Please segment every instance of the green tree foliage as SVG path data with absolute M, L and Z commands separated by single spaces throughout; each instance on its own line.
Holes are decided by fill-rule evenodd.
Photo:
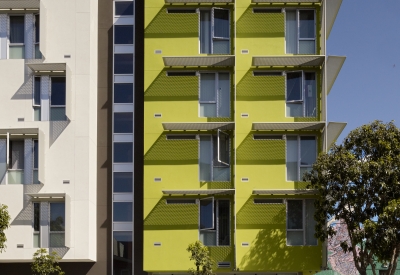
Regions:
M 192 269 L 189 269 L 190 274 L 195 275 L 212 275 L 213 273 L 213 268 L 214 262 L 209 255 L 209 252 L 207 247 L 203 245 L 200 241 L 197 241 L 189 245 L 186 250 L 191 253 L 190 258 L 191 261 L 192 259 L 195 263 L 196 269 L 190 268 Z
M 58 256 L 57 252 L 53 251 L 50 255 L 45 248 L 40 248 L 34 253 L 33 258 L 34 261 L 31 265 L 31 269 L 33 274 L 36 275 L 53 275 L 51 274 L 58 275 L 64 275 L 65 273 L 63 272 L 58 264 L 58 261 L 62 259 Z
M 383 262 L 389 262 L 391 270 L 396 264 L 399 253 L 399 246 L 400 240 L 399 231 L 400 175 L 400 132 L 393 122 L 385 124 L 380 121 L 375 121 L 370 124 L 364 125 L 352 131 L 345 139 L 342 145 L 334 145 L 328 153 L 319 156 L 311 171 L 304 176 L 304 180 L 310 181 L 308 188 L 316 189 L 320 195 L 315 204 L 316 208 L 315 219 L 317 223 L 316 228 L 316 236 L 322 241 L 335 234 L 334 228 L 330 227 L 326 228 L 326 219 L 333 217 L 346 223 L 348 229 L 349 241 L 343 241 L 341 245 L 342 249 L 353 254 L 355 266 L 361 275 L 366 274 L 367 266 L 371 266 L 374 274 L 376 274 L 375 268 L 376 260 Z
M 9 226 L 11 218 L 9 214 L 7 205 L 1 204 L 0 205 L 0 253 L 4 251 L 5 251 L 6 246 L 5 242 L 6 244 L 7 239 L 4 231 L 9 228 Z

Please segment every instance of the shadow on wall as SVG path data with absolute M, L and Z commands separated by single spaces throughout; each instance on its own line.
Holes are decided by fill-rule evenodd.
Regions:
M 62 133 L 67 127 L 69 125 L 70 121 L 68 117 L 67 116 L 65 121 L 50 121 L 50 148 L 53 144 Z
M 238 38 L 260 38 L 285 37 L 285 30 L 284 13 L 253 13 L 253 6 L 247 9 L 238 20 L 236 29 Z
M 49 248 L 49 252 L 52 253 L 53 251 L 57 253 L 59 257 L 63 258 L 69 250 L 71 248 L 67 247 L 58 247 L 56 248 Z
M 246 137 L 237 148 L 237 165 L 281 165 L 285 164 L 285 140 L 253 140 L 253 133 L 249 133 Z
M 159 199 L 159 201 L 151 211 L 144 219 L 144 230 L 167 230 L 198 229 L 198 204 L 166 204 L 166 198 Z M 187 196 L 183 197 L 173 197 L 176 198 L 195 199 L 198 197 L 192 197 Z
M 32 100 L 33 98 L 33 83 L 34 75 L 32 74 L 32 70 L 27 66 L 25 65 L 24 68 L 25 80 L 24 82 L 21 86 L 11 98 L 11 100 Z M 25 63 L 43 63 L 43 59 L 25 59 Z
M 183 38 L 192 37 L 198 37 L 198 13 L 167 13 L 167 8 L 163 7 L 148 25 L 145 29 L 145 38 L 172 38 L 185 37 Z
M 165 132 L 159 136 L 159 137 L 144 155 L 144 165 L 185 165 L 198 164 L 198 140 L 167 140 Z
M 44 185 L 42 183 L 40 184 L 29 184 L 23 185 L 23 190 L 24 190 L 23 194 L 24 198 L 23 204 L 23 208 L 14 219 L 11 223 L 11 225 L 27 225 L 31 226 L 32 224 L 33 210 L 33 205 L 31 202 L 31 197 L 25 194 L 33 193 L 37 193 L 41 190 Z

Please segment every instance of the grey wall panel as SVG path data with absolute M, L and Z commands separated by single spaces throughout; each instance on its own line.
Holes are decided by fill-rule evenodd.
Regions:
M 0 14 L 0 59 L 7 59 L 7 41 L 8 23 L 8 15 L 6 14 Z
M 49 90 L 50 80 L 49 76 L 42 76 L 41 79 L 41 121 L 49 121 L 49 107 L 50 103 L 49 98 Z
M 32 14 L 26 14 L 25 17 L 25 59 L 33 59 L 34 57 L 34 15 Z
M 0 184 L 5 184 L 6 182 L 7 163 L 7 140 L 5 139 L 0 139 Z
M 24 184 L 32 184 L 33 182 L 33 140 L 31 139 L 25 139 L 24 142 Z

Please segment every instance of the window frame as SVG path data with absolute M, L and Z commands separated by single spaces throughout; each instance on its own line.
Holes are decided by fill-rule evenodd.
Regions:
M 66 76 L 50 76 L 49 78 L 50 82 L 49 89 L 49 95 L 50 105 L 49 103 L 50 108 L 65 108 L 66 106 L 66 96 L 67 92 L 66 85 Z M 52 102 L 53 91 L 52 88 L 52 79 L 54 78 L 64 78 L 65 80 L 65 104 L 63 105 L 53 105 Z
M 207 245 L 205 246 L 212 247 L 230 247 L 231 245 L 232 230 L 231 226 L 232 220 L 231 214 L 232 216 L 232 212 L 231 200 L 227 198 L 223 198 L 207 197 L 208 198 L 197 199 L 197 202 L 199 206 L 198 209 L 198 238 L 200 241 L 200 233 L 203 232 L 215 232 L 216 244 L 217 245 Z M 229 221 L 229 244 L 227 245 L 220 245 L 219 242 L 219 201 L 228 201 L 229 203 L 229 215 L 228 213 Z M 205 200 L 208 199 L 212 199 L 213 207 L 213 222 L 214 228 L 210 229 L 201 229 L 200 226 L 201 209 L 200 200 Z
M 32 99 L 32 106 L 35 107 L 41 107 L 41 80 L 41 76 L 34 76 L 34 82 L 33 88 Z M 36 81 L 35 80 L 38 79 L 39 79 L 39 101 L 40 103 L 38 104 L 35 103 L 35 96 L 37 93 L 36 88 L 36 84 L 35 86 Z
M 285 54 L 298 54 L 300 55 L 304 53 L 299 53 L 299 49 L 300 41 L 314 41 L 314 47 L 315 51 L 312 55 L 316 55 L 317 53 L 317 13 L 316 9 L 312 9 L 308 8 L 299 9 L 285 8 L 285 13 L 284 11 L 285 19 Z M 286 41 L 286 36 L 287 28 L 286 30 L 287 24 L 286 17 L 286 13 L 288 10 L 291 11 L 296 11 L 296 30 L 297 34 L 296 43 L 296 53 L 289 53 L 287 52 Z M 300 38 L 300 11 L 314 11 L 314 38 Z
M 287 158 L 288 160 L 288 137 L 296 137 L 297 139 L 297 163 L 296 168 L 297 166 L 297 171 L 296 176 L 297 174 L 297 180 L 294 181 L 300 181 L 303 179 L 300 179 L 301 168 L 310 168 L 313 166 L 311 165 L 301 165 L 301 137 L 314 137 L 315 141 L 315 145 L 316 157 L 314 158 L 317 158 L 319 153 L 318 150 L 318 137 L 317 135 L 313 135 L 309 134 L 311 135 L 286 135 L 285 142 L 286 140 L 285 149 L 285 161 L 286 169 L 285 174 L 286 182 L 294 182 L 290 180 L 288 180 Z
M 41 212 L 41 206 L 40 202 L 32 202 L 33 211 L 32 228 L 32 232 L 33 240 L 32 244 L 34 248 L 39 248 L 41 247 L 41 237 L 40 230 Z M 35 205 L 38 205 L 39 213 L 38 217 L 38 221 L 39 231 L 35 230 Z M 34 242 L 35 240 L 35 236 L 38 236 L 39 240 L 38 246 L 36 247 L 35 246 Z
M 10 59 L 10 48 L 14 47 L 23 46 L 23 58 L 21 59 L 25 59 L 25 46 L 26 42 L 25 31 L 25 14 L 10 14 L 8 17 L 8 35 L 7 39 L 8 45 L 8 52 L 7 50 L 8 59 Z M 11 37 L 11 17 L 23 17 L 24 19 L 24 42 L 22 43 L 11 43 L 10 39 Z
M 318 110 L 318 95 L 317 91 L 318 87 L 318 83 L 317 72 L 315 71 L 293 70 L 295 71 L 286 71 L 284 72 L 285 82 L 285 117 L 296 117 L 294 116 L 288 116 L 288 108 L 287 104 L 297 104 L 302 105 L 302 116 L 299 117 L 317 118 Z M 316 115 L 312 116 L 306 116 L 306 105 L 309 100 L 307 100 L 306 91 L 306 86 L 305 88 L 306 82 L 306 74 L 314 74 L 315 82 L 315 107 L 313 113 Z M 291 73 L 298 73 L 301 72 L 301 100 L 288 100 L 288 80 L 287 75 Z
M 306 207 L 306 201 L 308 200 L 315 201 L 315 199 L 311 198 L 304 199 L 300 198 L 287 198 L 289 199 L 285 199 L 284 203 L 286 206 L 286 246 L 292 247 L 307 246 L 318 246 L 319 241 L 318 238 L 316 244 L 307 244 L 306 241 L 307 227 L 306 223 L 307 221 L 306 216 L 307 218 Z M 290 201 L 302 201 L 302 229 L 288 229 L 288 222 L 289 218 L 288 203 Z M 288 243 L 287 232 L 303 232 L 303 244 L 299 245 L 289 245 Z
M 197 9 L 198 14 L 199 14 L 198 18 L 199 34 L 199 54 L 215 54 L 214 51 L 214 41 L 228 41 L 229 45 L 229 53 L 223 53 L 229 55 L 230 55 L 232 50 L 231 47 L 231 15 L 231 9 L 227 8 L 214 7 L 210 8 L 201 8 Z M 210 11 L 210 44 L 210 53 L 202 52 L 201 49 L 201 12 L 204 11 Z M 218 37 L 214 35 L 215 33 L 215 10 L 227 10 L 228 12 L 229 37 Z
M 49 224 L 48 231 L 49 236 L 48 247 L 51 248 L 56 248 L 65 247 L 65 241 L 66 223 L 66 205 L 64 201 L 62 202 L 49 202 L 48 220 Z M 64 204 L 64 231 L 52 231 L 51 228 L 51 204 Z M 62 246 L 51 246 L 51 234 L 60 234 L 63 233 L 64 235 L 64 245 Z

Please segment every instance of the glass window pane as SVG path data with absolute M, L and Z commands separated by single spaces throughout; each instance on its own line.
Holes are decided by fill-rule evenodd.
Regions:
M 217 112 L 216 103 L 200 103 L 200 117 L 217 117 Z
M 286 151 L 286 159 L 287 179 L 289 181 L 297 181 L 298 179 L 297 172 L 298 164 L 298 146 L 297 137 L 293 136 L 287 136 L 286 142 L 287 146 Z
M 133 114 L 134 113 L 130 112 L 122 113 L 114 113 L 114 133 L 133 133 Z
M 129 193 L 133 191 L 133 173 L 129 172 L 114 172 L 114 192 L 118 193 L 121 192 L 127 192 Z
M 39 233 L 35 233 L 33 236 L 33 247 L 35 248 L 39 248 L 40 246 L 40 235 Z
M 299 54 L 315 54 L 315 42 L 314 40 L 308 41 L 310 40 L 300 40 L 299 43 Z
M 230 162 L 229 156 L 230 156 L 229 140 L 229 136 L 226 134 L 222 132 L 220 132 L 218 133 L 219 141 L 217 139 L 216 141 L 214 144 L 217 150 L 217 155 L 218 153 L 217 159 L 214 161 L 218 162 L 218 158 L 222 163 L 219 164 L 223 164 L 225 167 L 225 164 L 229 164 Z M 219 142 L 218 145 L 216 142 Z M 216 164 L 215 162 L 214 165 Z
M 216 54 L 229 54 L 230 52 L 230 44 L 229 40 L 215 40 L 214 38 L 213 43 L 213 53 Z
M 41 121 L 41 108 L 39 107 L 34 107 L 34 121 Z
M 214 229 L 214 200 L 212 199 L 204 199 L 200 200 L 200 229 Z
M 212 178 L 211 175 L 212 151 L 211 144 L 211 136 L 200 136 L 200 149 L 199 166 L 199 170 L 200 176 L 199 174 L 200 181 L 211 181 Z
M 115 15 L 123 15 L 121 16 L 133 15 L 134 11 L 133 2 L 115 2 Z
M 51 105 L 54 106 L 65 106 L 66 100 L 66 81 L 65 77 L 51 77 Z
M 116 222 L 128 222 L 132 221 L 132 202 L 114 202 L 113 205 L 113 221 Z
M 216 81 L 215 76 L 217 76 L 213 73 L 202 73 L 200 76 L 200 102 L 215 102 L 216 100 L 215 89 L 216 91 Z
M 219 76 L 219 80 L 218 85 L 219 83 L 218 100 L 218 117 L 230 117 L 230 87 L 229 74 L 227 73 L 220 73 Z
M 10 38 L 9 36 L 10 43 L 24 43 L 24 16 L 10 16 Z
M 308 117 L 316 117 L 317 113 L 316 102 L 316 84 L 315 73 L 305 73 L 305 116 Z
M 304 236 L 303 235 L 303 231 L 288 231 L 287 234 L 287 245 L 304 245 L 304 241 L 303 240 Z
M 316 141 L 315 137 L 301 137 L 300 142 L 300 147 L 301 145 L 300 152 L 301 152 L 300 157 L 301 165 L 311 165 L 315 162 L 317 153 L 316 150 Z
M 22 170 L 9 170 L 8 173 L 8 184 L 23 184 L 24 182 L 24 171 Z
M 113 233 L 113 267 L 114 271 L 113 274 L 125 274 L 122 272 L 126 272 L 126 274 L 132 274 L 132 259 L 133 257 L 132 252 L 133 248 L 132 239 L 132 232 L 118 231 Z
M 115 83 L 114 86 L 114 103 L 133 103 L 133 83 Z
M 33 157 L 34 167 L 32 168 L 37 169 L 38 167 L 38 158 L 39 154 L 38 151 L 38 147 L 39 145 L 38 140 L 34 140 L 33 143 Z
M 302 102 L 297 102 L 299 103 L 286 103 L 286 116 L 289 117 L 303 117 L 303 106 Z
M 40 231 L 40 203 L 33 203 L 34 208 L 34 212 L 33 227 L 34 231 Z
M 39 15 L 35 15 L 35 41 L 36 43 L 40 42 L 40 19 Z
M 213 181 L 225 182 L 230 181 L 230 167 L 215 167 L 215 165 L 212 169 L 213 173 Z
M 305 221 L 306 227 L 306 245 L 317 245 L 318 242 L 314 235 L 315 231 L 316 221 L 314 220 L 315 208 L 314 204 L 315 200 L 307 200 L 305 201 L 306 205 L 306 223 Z
M 10 46 L 9 49 L 9 59 L 24 59 L 25 55 L 25 47 L 22 45 L 18 46 Z
M 203 53 L 211 53 L 211 11 L 201 10 L 200 13 L 200 52 Z
M 51 107 L 50 110 L 50 121 L 65 121 L 67 119 L 66 114 L 65 107 Z
M 115 41 L 114 39 L 115 44 L 133 44 L 133 25 L 116 25 L 115 24 L 114 29 Z
M 41 91 L 41 78 L 39 77 L 35 77 L 34 80 L 34 105 L 36 105 L 40 106 L 41 104 L 41 99 L 40 95 Z
M 230 243 L 230 202 L 227 200 L 219 200 L 218 203 L 218 245 L 229 245 Z
M 65 245 L 65 233 L 50 233 L 50 247 L 64 247 Z
M 286 31 L 285 35 L 286 45 L 286 53 L 290 53 L 294 54 L 297 53 L 297 29 L 296 12 L 295 10 L 289 11 L 291 10 L 286 10 Z
M 207 246 L 215 246 L 217 245 L 216 238 L 216 231 L 210 231 L 202 230 L 201 229 L 199 238 L 202 243 Z
M 230 37 L 229 32 L 229 10 L 221 9 L 214 9 L 214 37 L 228 38 Z
M 50 231 L 65 231 L 65 203 L 50 203 Z
M 12 140 L 14 141 L 10 141 L 9 146 L 10 154 L 9 169 L 24 169 L 24 141 L 22 140 Z
M 115 54 L 114 57 L 114 74 L 133 74 L 133 54 Z
M 315 29 L 314 14 L 314 10 L 300 10 L 299 13 L 300 20 L 299 25 L 299 37 L 302 38 L 315 38 Z
M 35 47 L 35 59 L 42 59 L 42 53 L 41 55 L 39 44 L 36 44 Z
M 301 200 L 288 200 L 287 203 L 287 229 L 303 229 L 303 209 L 302 204 L 303 206 L 303 201 Z
M 131 163 L 133 160 L 133 143 L 131 142 L 128 142 L 124 143 L 114 143 L 114 162 L 117 163 Z
M 287 81 L 287 101 L 298 101 L 302 100 L 302 72 L 290 72 L 292 73 L 287 73 L 287 77 L 286 75 Z

